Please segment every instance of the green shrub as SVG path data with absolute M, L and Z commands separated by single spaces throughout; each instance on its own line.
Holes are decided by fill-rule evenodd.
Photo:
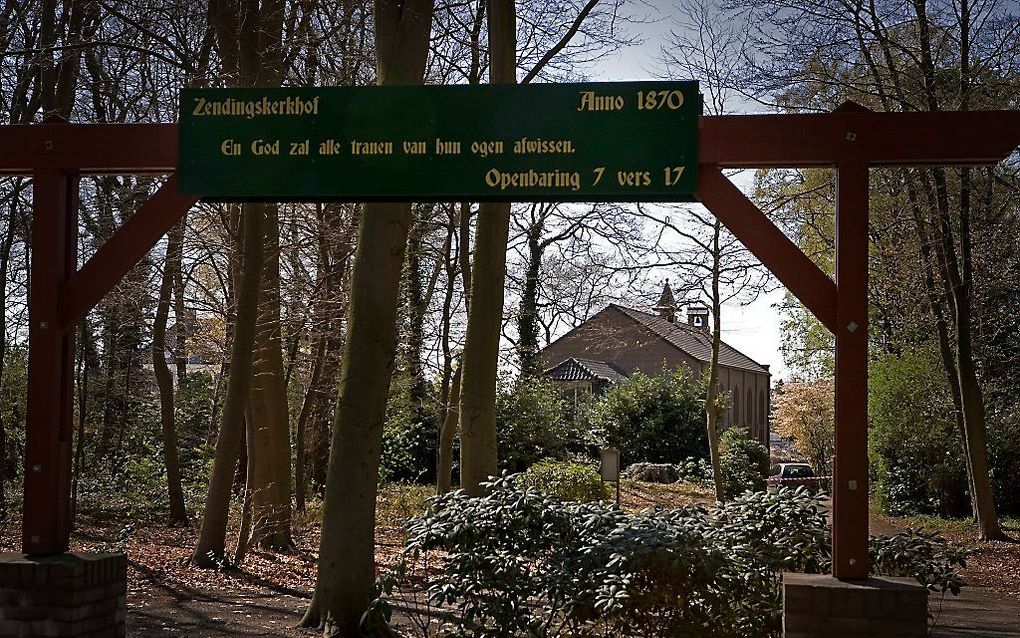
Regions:
M 427 387 L 416 386 L 411 378 L 405 374 L 394 377 L 386 410 L 386 420 L 384 424 L 379 474 L 380 482 L 409 482 L 432 481 L 434 476 L 438 434 L 438 417 L 435 412 L 435 403 L 431 399 Z
M 393 576 L 382 579 L 381 591 L 391 593 L 411 564 L 438 560 L 438 567 L 419 572 L 428 591 L 426 605 L 455 609 L 441 635 L 486 638 L 537 637 L 568 635 L 578 638 L 602 636 L 705 636 L 755 638 L 779 636 L 781 629 L 780 577 L 783 571 L 825 572 L 831 564 L 825 512 L 805 489 L 745 494 L 721 506 L 647 510 L 630 516 L 608 502 L 588 503 L 565 502 L 536 490 L 522 488 L 517 477 L 505 476 L 488 483 L 488 496 L 474 499 L 459 491 L 433 499 L 425 514 L 409 522 L 404 558 Z M 872 539 L 872 555 L 879 570 L 913 576 L 934 591 L 957 593 L 962 549 L 933 536 L 898 536 L 890 540 Z M 370 624 L 389 613 L 385 594 L 365 617 Z M 415 579 L 408 591 L 418 591 L 423 582 Z
M 997 510 L 1000 515 L 1020 516 L 1020 410 L 1017 406 L 1017 397 L 1015 388 L 993 388 L 987 393 L 988 419 L 988 444 L 990 472 L 993 494 Z
M 938 352 L 933 346 L 922 346 L 896 356 L 888 354 L 880 356 L 872 363 L 869 378 L 869 454 L 876 478 L 876 493 L 883 510 L 894 515 L 929 514 L 944 516 L 960 516 L 968 510 L 966 495 L 967 481 L 948 383 Z
M 607 498 L 605 486 L 598 471 L 590 466 L 575 462 L 546 459 L 534 465 L 522 474 L 518 475 L 518 484 L 525 489 L 531 488 L 565 501 L 591 502 Z
M 724 494 L 730 498 L 747 491 L 756 492 L 765 490 L 765 482 L 770 469 L 769 451 L 765 446 L 749 438 L 746 428 L 730 428 L 721 435 L 720 442 L 720 468 L 722 473 Z
M 681 366 L 675 371 L 664 370 L 659 376 L 649 376 L 638 372 L 631 375 L 626 382 L 613 387 L 593 406 L 589 414 L 590 425 L 600 434 L 604 444 L 620 449 L 622 461 L 626 464 L 642 462 L 659 463 L 678 463 L 690 458 L 708 458 L 708 446 L 703 407 L 704 387 L 685 366 Z
M 584 444 L 573 421 L 567 418 L 567 402 L 553 382 L 545 378 L 529 377 L 512 382 L 503 378 L 497 391 L 496 416 L 500 469 L 519 473 L 545 458 L 565 459 L 571 451 L 579 451 Z
M 711 483 L 713 474 L 710 462 L 705 458 L 694 458 L 692 457 L 675 465 L 679 476 L 679 482 L 688 483 L 698 485 L 705 485 Z
M 888 537 L 871 537 L 869 551 L 872 573 L 879 575 L 913 577 L 933 593 L 958 595 L 963 585 L 962 579 L 956 569 L 966 567 L 966 559 L 974 552 L 955 543 L 947 541 L 935 532 L 909 529 Z

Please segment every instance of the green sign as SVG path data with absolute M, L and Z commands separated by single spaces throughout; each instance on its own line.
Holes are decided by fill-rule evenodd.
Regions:
M 696 81 L 571 84 L 215 89 L 184 89 L 181 94 L 179 178 L 180 192 L 215 200 L 476 201 L 686 201 L 695 190 L 698 156 L 698 119 L 702 105 Z

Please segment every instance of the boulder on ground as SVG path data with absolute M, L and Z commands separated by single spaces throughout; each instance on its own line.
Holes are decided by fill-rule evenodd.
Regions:
M 643 462 L 630 465 L 623 471 L 623 477 L 628 479 L 646 482 L 667 484 L 677 482 L 680 477 L 679 473 L 674 465 L 670 464 L 661 464 Z

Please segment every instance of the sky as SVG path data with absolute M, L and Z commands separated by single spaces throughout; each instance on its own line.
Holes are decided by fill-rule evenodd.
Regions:
M 788 379 L 790 373 L 783 360 L 780 351 L 780 316 L 777 309 L 784 299 L 785 288 L 778 288 L 747 306 L 733 303 L 724 306 L 722 316 L 722 339 L 761 364 L 769 364 L 774 382 L 780 379 Z M 641 43 L 623 49 L 614 55 L 605 58 L 592 67 L 589 73 L 592 81 L 619 81 L 656 79 L 656 67 L 660 49 L 669 36 L 670 26 L 668 18 L 672 3 L 652 0 L 646 4 L 639 5 L 641 13 L 647 16 L 649 21 L 640 25 Z M 747 187 L 748 180 L 738 178 L 734 181 L 743 188 Z

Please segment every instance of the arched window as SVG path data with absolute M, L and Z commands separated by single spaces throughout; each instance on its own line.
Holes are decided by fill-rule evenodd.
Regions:
M 768 408 L 767 395 L 762 388 L 759 392 L 759 422 L 763 435 L 767 434 L 768 430 L 767 431 Z
M 737 385 L 732 392 L 732 419 L 730 425 L 735 426 L 740 425 L 740 389 Z
M 754 420 L 754 412 L 753 389 L 749 386 L 746 391 L 745 412 L 745 424 L 749 430 L 749 435 L 753 437 L 756 429 L 756 424 Z

